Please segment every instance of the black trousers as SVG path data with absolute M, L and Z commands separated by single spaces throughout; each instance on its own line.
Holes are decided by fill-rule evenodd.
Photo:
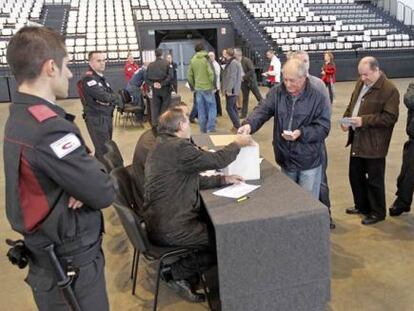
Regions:
M 208 270 L 217 263 L 216 257 L 214 231 L 212 231 L 208 225 L 200 220 L 198 224 L 177 232 L 166 234 L 158 234 L 150 233 L 150 239 L 154 244 L 162 246 L 199 246 L 203 249 L 194 256 L 188 255 L 170 264 L 173 280 L 180 280 L 184 279 L 189 280 L 194 279 L 198 274 L 198 270 L 202 273 Z
M 75 295 L 80 306 L 83 311 L 91 311 L 96 310 L 109 311 L 109 306 L 105 282 L 104 267 L 105 261 L 102 251 L 97 258 L 92 262 L 84 266 L 79 267 L 79 272 L 77 277 L 72 284 Z M 72 310 L 64 299 L 61 291 L 58 287 L 54 275 L 34 265 L 31 265 L 29 271 L 26 281 L 31 287 L 37 307 L 40 311 L 65 311 Z
M 331 213 L 330 208 L 331 207 L 328 182 L 327 175 L 328 160 L 327 155 L 326 144 L 323 144 L 322 155 L 322 178 L 321 182 L 320 189 L 319 201 L 323 204 L 328 207 L 329 211 L 329 213 Z
M 103 156 L 107 151 L 105 145 L 106 142 L 112 139 L 113 126 L 112 121 L 112 115 L 95 115 L 87 113 L 85 117 L 86 126 L 94 146 L 95 150 L 95 156 L 98 160 L 102 162 Z
M 215 96 L 217 108 L 217 114 L 218 116 L 222 116 L 222 108 L 221 103 L 220 90 L 218 90 L 215 92 Z
M 157 127 L 158 125 L 158 120 L 160 115 L 168 109 L 170 103 L 171 97 L 170 87 L 166 87 L 162 87 L 161 89 L 153 89 L 153 96 L 151 102 L 151 121 L 152 127 Z
M 394 206 L 404 209 L 410 209 L 411 204 L 414 190 L 414 141 L 410 140 L 404 144 L 403 153 L 403 160 L 401 170 L 397 180 L 397 190 L 396 194 L 397 198 L 394 203 Z
M 385 184 L 384 180 L 385 170 L 385 158 L 370 159 L 355 157 L 351 156 L 349 168 L 349 178 L 354 199 L 355 208 L 366 214 L 371 214 L 381 219 L 386 218 Z
M 241 116 L 242 118 L 246 118 L 248 111 L 249 96 L 250 92 L 251 91 L 255 97 L 258 102 L 259 102 L 263 99 L 259 89 L 258 86 L 257 82 L 243 81 L 241 85 L 241 89 L 243 97 L 243 103 L 242 107 Z

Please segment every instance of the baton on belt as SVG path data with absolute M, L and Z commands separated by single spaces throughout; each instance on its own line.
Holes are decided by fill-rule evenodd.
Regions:
M 72 278 L 67 275 L 64 271 L 56 255 L 54 248 L 54 244 L 50 244 L 50 245 L 44 248 L 48 255 L 51 263 L 55 271 L 57 279 L 57 283 L 58 287 L 62 292 L 67 302 L 73 311 L 82 311 L 77 300 L 74 292 L 71 286 Z

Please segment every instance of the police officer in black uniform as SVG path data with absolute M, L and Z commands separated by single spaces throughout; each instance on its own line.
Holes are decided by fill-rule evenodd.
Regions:
M 172 69 L 169 62 L 163 58 L 163 51 L 160 49 L 156 49 L 155 52 L 156 60 L 148 65 L 145 82 L 150 86 L 152 90 L 151 113 L 151 121 L 152 127 L 156 128 L 158 124 L 158 119 L 161 114 L 167 110 L 171 100 L 171 84 L 174 78 Z
M 103 156 L 107 151 L 105 147 L 105 143 L 112 138 L 113 127 L 112 126 L 112 117 L 115 106 L 122 106 L 121 97 L 113 91 L 103 75 L 105 68 L 105 54 L 99 51 L 93 51 L 88 54 L 89 64 L 89 69 L 78 83 L 78 89 L 84 108 L 84 116 L 88 131 L 95 148 L 95 156 L 101 161 Z
M 6 211 L 8 219 L 13 229 L 23 235 L 26 248 L 24 252 L 29 261 L 29 270 L 26 282 L 31 286 L 36 304 L 39 310 L 63 311 L 72 310 L 109 310 L 104 275 L 104 259 L 101 247 L 101 237 L 103 230 L 103 220 L 101 210 L 112 203 L 114 196 L 113 184 L 100 163 L 89 154 L 78 127 L 73 123 L 73 117 L 55 103 L 56 98 L 65 98 L 68 94 L 68 80 L 73 76 L 67 66 L 68 58 L 63 38 L 53 30 L 45 27 L 24 27 L 16 33 L 9 43 L 7 51 L 7 60 L 18 84 L 18 90 L 10 107 L 10 114 L 5 127 L 4 142 L 4 161 L 6 188 Z

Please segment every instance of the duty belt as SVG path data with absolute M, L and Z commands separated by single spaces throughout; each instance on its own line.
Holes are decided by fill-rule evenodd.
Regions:
M 79 267 L 84 266 L 96 259 L 101 249 L 102 238 L 100 237 L 96 242 L 87 249 L 77 254 L 72 255 L 70 254 L 61 255 L 57 254 L 59 260 L 64 268 L 69 263 L 74 266 Z M 46 253 L 42 250 L 36 251 L 30 250 L 30 261 L 36 266 L 49 271 L 54 270 L 51 266 L 49 258 Z

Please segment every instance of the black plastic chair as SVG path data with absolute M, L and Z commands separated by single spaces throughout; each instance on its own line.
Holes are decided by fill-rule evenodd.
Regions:
M 115 118 L 115 125 L 119 124 L 121 120 L 122 117 L 124 121 L 123 124 L 124 129 L 127 122 L 130 121 L 131 125 L 133 126 L 135 125 L 134 121 L 134 117 L 135 115 L 141 108 L 131 103 L 132 102 L 132 98 L 128 91 L 126 89 L 122 89 L 118 91 L 124 103 L 125 104 L 121 107 L 117 107 Z
M 123 167 L 123 163 L 122 159 L 120 159 L 118 155 L 112 152 L 108 152 L 103 155 L 103 163 L 109 173 L 113 170 L 117 168 Z
M 152 244 L 148 239 L 144 220 L 140 215 L 140 206 L 135 206 L 129 202 L 128 198 L 132 198 L 131 183 L 127 181 L 130 176 L 125 168 L 119 168 L 114 170 L 111 174 L 114 178 L 118 189 L 116 198 L 113 204 L 118 214 L 125 231 L 131 243 L 137 251 L 137 255 L 134 256 L 133 267 L 133 287 L 132 294 L 135 294 L 136 283 L 138 271 L 139 256 L 140 252 L 148 261 L 157 261 L 157 275 L 153 306 L 153 311 L 157 310 L 157 306 L 160 280 L 160 271 L 166 259 L 178 259 L 183 256 L 197 253 L 202 248 L 195 246 L 162 247 Z M 203 285 L 206 296 L 208 297 L 205 284 L 200 272 L 199 272 Z M 209 306 L 211 301 L 208 300 Z
M 117 163 L 121 163 L 123 164 L 120 166 L 124 166 L 124 161 L 122 155 L 118 146 L 115 141 L 111 140 L 110 140 L 106 142 L 105 141 L 105 145 L 107 152 L 110 152 L 117 156 L 118 158 L 116 162 Z

